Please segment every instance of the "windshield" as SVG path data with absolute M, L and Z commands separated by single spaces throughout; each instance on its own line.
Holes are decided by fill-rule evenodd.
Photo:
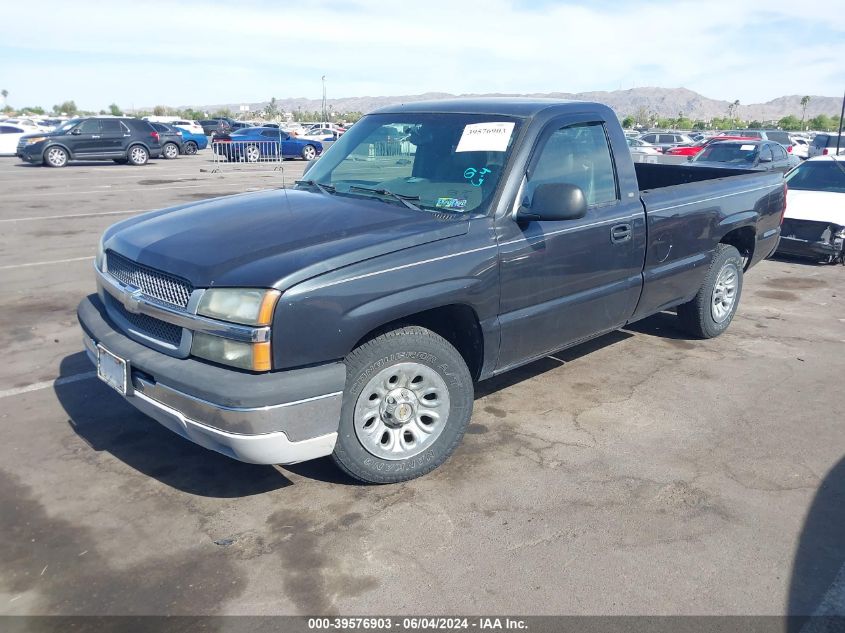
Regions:
M 785 177 L 790 189 L 845 193 L 845 165 L 834 160 L 826 161 L 814 161 L 804 162 Z
M 307 181 L 331 186 L 336 194 L 375 197 L 392 204 L 403 204 L 401 197 L 412 201 L 414 206 L 423 209 L 464 213 L 484 213 L 498 183 L 516 137 L 521 120 L 510 116 L 448 113 L 369 114 L 353 126 L 334 143 L 306 172 Z
M 74 127 L 82 121 L 82 119 L 73 119 L 64 123 L 56 128 L 56 131 L 63 132 L 68 131 Z
M 694 161 L 707 161 L 731 163 L 738 164 L 753 163 L 757 156 L 758 146 L 751 143 L 747 144 L 719 142 L 709 145 L 695 157 Z

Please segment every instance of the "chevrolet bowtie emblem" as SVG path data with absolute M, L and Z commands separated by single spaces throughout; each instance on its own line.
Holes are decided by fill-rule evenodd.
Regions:
M 140 311 L 140 302 L 143 292 L 140 288 L 128 287 L 123 299 L 123 305 L 127 311 L 133 314 L 138 314 Z

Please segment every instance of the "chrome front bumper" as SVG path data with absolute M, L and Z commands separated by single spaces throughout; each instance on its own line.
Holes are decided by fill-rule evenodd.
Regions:
M 335 393 L 271 406 L 248 408 L 227 407 L 209 402 L 171 388 L 163 384 L 146 380 L 142 375 L 132 375 L 133 393 L 124 399 L 142 412 L 183 437 L 207 448 L 244 462 L 259 464 L 292 464 L 328 455 L 334 450 L 338 433 L 333 432 L 297 441 L 291 441 L 285 432 L 273 429 L 285 428 L 295 419 L 339 419 L 342 393 Z M 83 339 L 88 357 L 96 367 L 97 361 L 96 343 L 86 334 Z M 249 433 L 230 432 L 233 428 L 253 431 Z

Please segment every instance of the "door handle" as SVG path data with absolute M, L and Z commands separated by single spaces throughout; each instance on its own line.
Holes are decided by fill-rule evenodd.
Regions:
M 623 224 L 614 225 L 610 230 L 611 238 L 611 243 L 622 243 L 631 239 L 632 235 L 632 226 L 628 222 Z

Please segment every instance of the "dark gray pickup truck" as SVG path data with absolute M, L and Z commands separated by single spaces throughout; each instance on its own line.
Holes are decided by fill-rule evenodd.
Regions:
M 366 482 L 395 482 L 423 475 L 444 462 L 461 441 L 473 409 L 474 383 L 672 307 L 693 337 L 716 337 L 729 326 L 739 303 L 744 272 L 775 250 L 786 200 L 782 174 L 633 163 L 620 125 L 610 108 L 595 103 L 508 99 L 430 101 L 385 108 L 362 118 L 310 167 L 294 188 L 243 194 L 146 213 L 114 225 L 102 237 L 96 261 L 97 293 L 85 298 L 77 309 L 86 347 L 100 377 L 142 411 L 185 438 L 234 458 L 258 464 L 292 463 L 329 455 L 347 473 Z

